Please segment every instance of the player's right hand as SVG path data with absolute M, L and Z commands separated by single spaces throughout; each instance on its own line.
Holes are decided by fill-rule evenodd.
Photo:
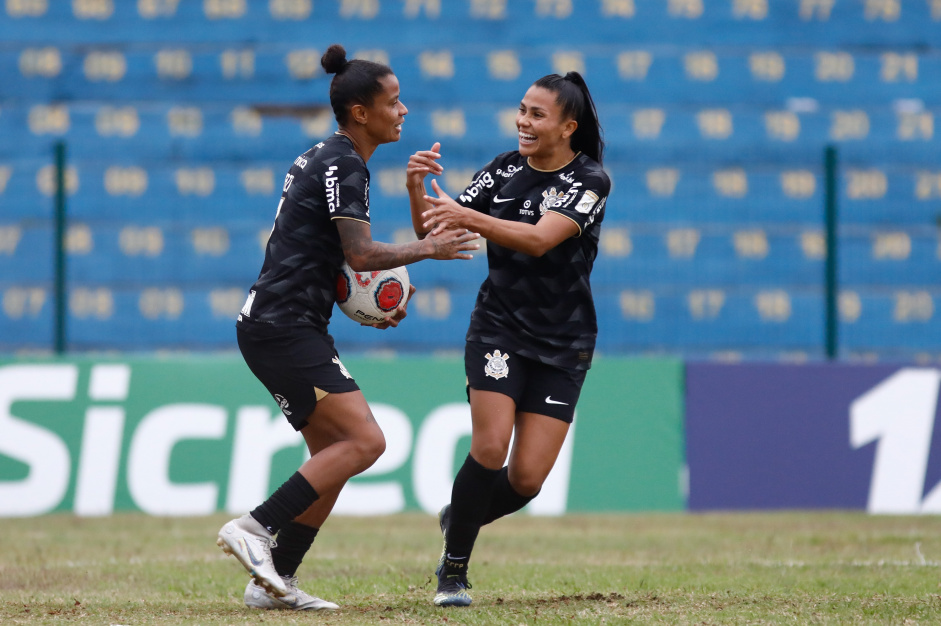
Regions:
M 412 155 L 409 159 L 406 171 L 406 183 L 407 187 L 417 187 L 421 185 L 426 175 L 430 173 L 434 175 L 440 175 L 443 171 L 443 167 L 436 161 L 441 158 L 440 149 L 440 142 L 435 142 L 430 150 L 419 151 Z
M 400 322 L 407 316 L 407 306 L 409 301 L 417 290 L 415 286 L 410 284 L 407 298 L 395 311 L 392 316 L 387 316 L 384 322 L 376 324 L 360 324 L 364 326 L 370 326 L 382 330 L 392 327 L 397 327 Z

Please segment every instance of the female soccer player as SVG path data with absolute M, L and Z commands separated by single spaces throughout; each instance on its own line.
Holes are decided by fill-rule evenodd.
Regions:
M 348 479 L 371 466 L 384 451 L 385 439 L 354 379 L 342 364 L 327 329 L 335 300 L 335 284 L 344 259 L 354 271 L 383 270 L 427 259 L 469 259 L 478 235 L 462 230 L 447 230 L 408 244 L 394 245 L 371 240 L 367 161 L 379 145 L 398 141 L 407 110 L 399 98 L 399 81 L 388 66 L 363 60 L 347 61 L 344 47 L 333 44 L 322 57 L 322 67 L 333 76 L 329 97 L 340 130 L 296 159 L 286 176 L 274 226 L 266 247 L 264 263 L 237 320 L 238 345 L 250 369 L 269 391 L 292 426 L 302 434 L 312 457 L 265 501 L 248 514 L 224 524 L 216 540 L 225 552 L 235 555 L 252 576 L 243 596 L 248 607 L 287 609 L 332 609 L 338 606 L 298 590 L 295 572 Z M 406 314 L 404 306 L 377 327 L 396 326 Z
M 426 195 L 422 181 L 427 174 L 441 174 L 439 143 L 410 157 L 407 177 L 414 228 L 419 236 L 436 236 L 453 228 L 465 228 L 486 238 L 489 274 L 480 289 L 466 337 L 465 366 L 473 429 L 470 453 L 454 479 L 451 501 L 438 516 L 446 541 L 437 569 L 438 585 L 434 603 L 440 606 L 468 606 L 471 602 L 466 571 L 480 527 L 522 508 L 538 494 L 563 445 L 594 350 L 597 328 L 589 277 L 597 252 L 599 231 L 611 182 L 601 167 L 604 144 L 593 100 L 581 75 L 571 71 L 563 77 L 555 74 L 538 79 L 525 93 L 517 113 L 518 150 L 500 154 L 476 174 L 472 182 L 455 202 L 432 180 L 435 196 Z M 513 430 L 516 438 L 504 467 Z

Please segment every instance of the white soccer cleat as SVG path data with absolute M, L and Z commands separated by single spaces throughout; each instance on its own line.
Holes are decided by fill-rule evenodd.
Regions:
M 287 587 L 273 565 L 271 549 L 275 543 L 272 535 L 250 515 L 247 514 L 225 524 L 219 532 L 217 542 L 224 552 L 236 557 L 258 584 L 276 596 L 283 596 L 288 593 Z
M 314 611 L 339 609 L 338 605 L 309 594 L 297 588 L 297 577 L 281 577 L 287 589 L 286 595 L 279 597 L 274 596 L 256 584 L 254 580 L 250 581 L 246 587 L 244 595 L 244 602 L 247 607 L 256 609 L 279 610 L 299 610 Z

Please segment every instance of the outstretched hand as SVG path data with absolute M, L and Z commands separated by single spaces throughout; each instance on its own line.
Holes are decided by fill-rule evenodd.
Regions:
M 372 326 L 375 328 L 382 330 L 392 327 L 397 327 L 400 322 L 407 316 L 407 305 L 412 296 L 417 290 L 414 285 L 409 285 L 409 292 L 406 299 L 395 311 L 392 316 L 386 316 L 384 322 L 375 324 L 360 324 L 364 326 Z
M 436 180 L 433 179 L 431 185 L 436 196 L 425 195 L 423 199 L 433 207 L 422 213 L 425 228 L 432 228 L 430 235 L 435 235 L 447 229 L 466 229 L 463 219 L 474 212 L 456 203 L 446 192 L 441 189 Z
M 480 238 L 480 235 L 462 228 L 444 228 L 438 227 L 431 232 L 423 239 L 433 246 L 430 259 L 443 260 L 463 259 L 468 260 L 472 259 L 473 255 L 468 253 L 480 249 L 480 245 L 471 242 Z
M 417 186 L 421 184 L 427 174 L 440 175 L 443 173 L 443 167 L 436 161 L 441 158 L 440 149 L 440 142 L 435 142 L 430 150 L 418 151 L 409 158 L 408 164 L 406 170 L 406 182 L 407 186 Z

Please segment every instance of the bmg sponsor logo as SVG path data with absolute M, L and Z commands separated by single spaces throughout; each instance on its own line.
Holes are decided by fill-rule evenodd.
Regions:
M 335 174 L 338 166 L 330 166 L 325 173 L 325 181 L 324 183 L 329 213 L 334 213 L 339 206 L 340 198 L 339 191 L 338 178 Z
M 459 197 L 461 201 L 468 202 L 477 197 L 483 188 L 492 188 L 494 184 L 494 180 L 489 172 L 483 172 L 475 179 Z

